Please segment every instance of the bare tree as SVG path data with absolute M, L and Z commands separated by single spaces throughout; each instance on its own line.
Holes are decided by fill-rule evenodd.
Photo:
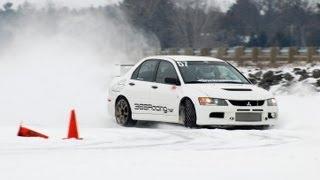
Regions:
M 190 0 L 182 4 L 180 4 L 173 15 L 175 19 L 175 30 L 179 32 L 186 41 L 181 44 L 185 44 L 185 46 L 193 48 L 203 47 L 204 43 L 207 39 L 213 39 L 213 35 L 212 30 L 208 28 L 209 26 L 212 28 L 212 22 L 215 22 L 215 18 L 219 17 L 220 10 L 215 7 L 208 7 L 207 1 L 201 0 Z

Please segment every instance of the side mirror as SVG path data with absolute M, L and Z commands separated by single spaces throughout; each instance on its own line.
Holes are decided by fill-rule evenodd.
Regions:
M 181 85 L 180 81 L 178 80 L 180 79 L 174 78 L 165 78 L 164 80 L 166 84 L 177 85 Z

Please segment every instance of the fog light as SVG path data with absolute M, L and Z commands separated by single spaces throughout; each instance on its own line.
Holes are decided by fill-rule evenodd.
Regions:
M 209 117 L 212 118 L 224 118 L 224 113 L 222 112 L 213 112 L 211 113 L 210 113 Z
M 268 113 L 268 118 L 272 118 L 273 119 L 277 117 L 277 113 L 273 112 L 274 113 Z

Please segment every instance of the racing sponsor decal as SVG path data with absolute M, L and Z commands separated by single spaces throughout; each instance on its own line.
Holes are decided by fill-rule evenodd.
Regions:
M 174 111 L 174 109 L 170 108 L 165 107 L 167 106 L 161 106 L 149 104 L 145 104 L 135 103 L 134 105 L 134 109 L 137 110 L 152 111 L 158 111 L 156 112 L 163 111 L 165 113 L 171 112 L 170 113 Z

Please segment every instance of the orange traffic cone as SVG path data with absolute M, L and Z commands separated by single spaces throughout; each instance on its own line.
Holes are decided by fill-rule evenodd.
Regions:
M 79 138 L 78 130 L 77 125 L 76 115 L 75 110 L 72 110 L 71 113 L 69 124 L 68 134 L 67 138 L 64 139 L 69 139 L 73 138 L 79 140 L 83 139 L 81 138 Z
M 47 139 L 49 138 L 48 136 L 43 134 L 30 129 L 22 126 L 23 125 L 20 125 L 19 130 L 17 136 L 26 137 L 39 137 Z

